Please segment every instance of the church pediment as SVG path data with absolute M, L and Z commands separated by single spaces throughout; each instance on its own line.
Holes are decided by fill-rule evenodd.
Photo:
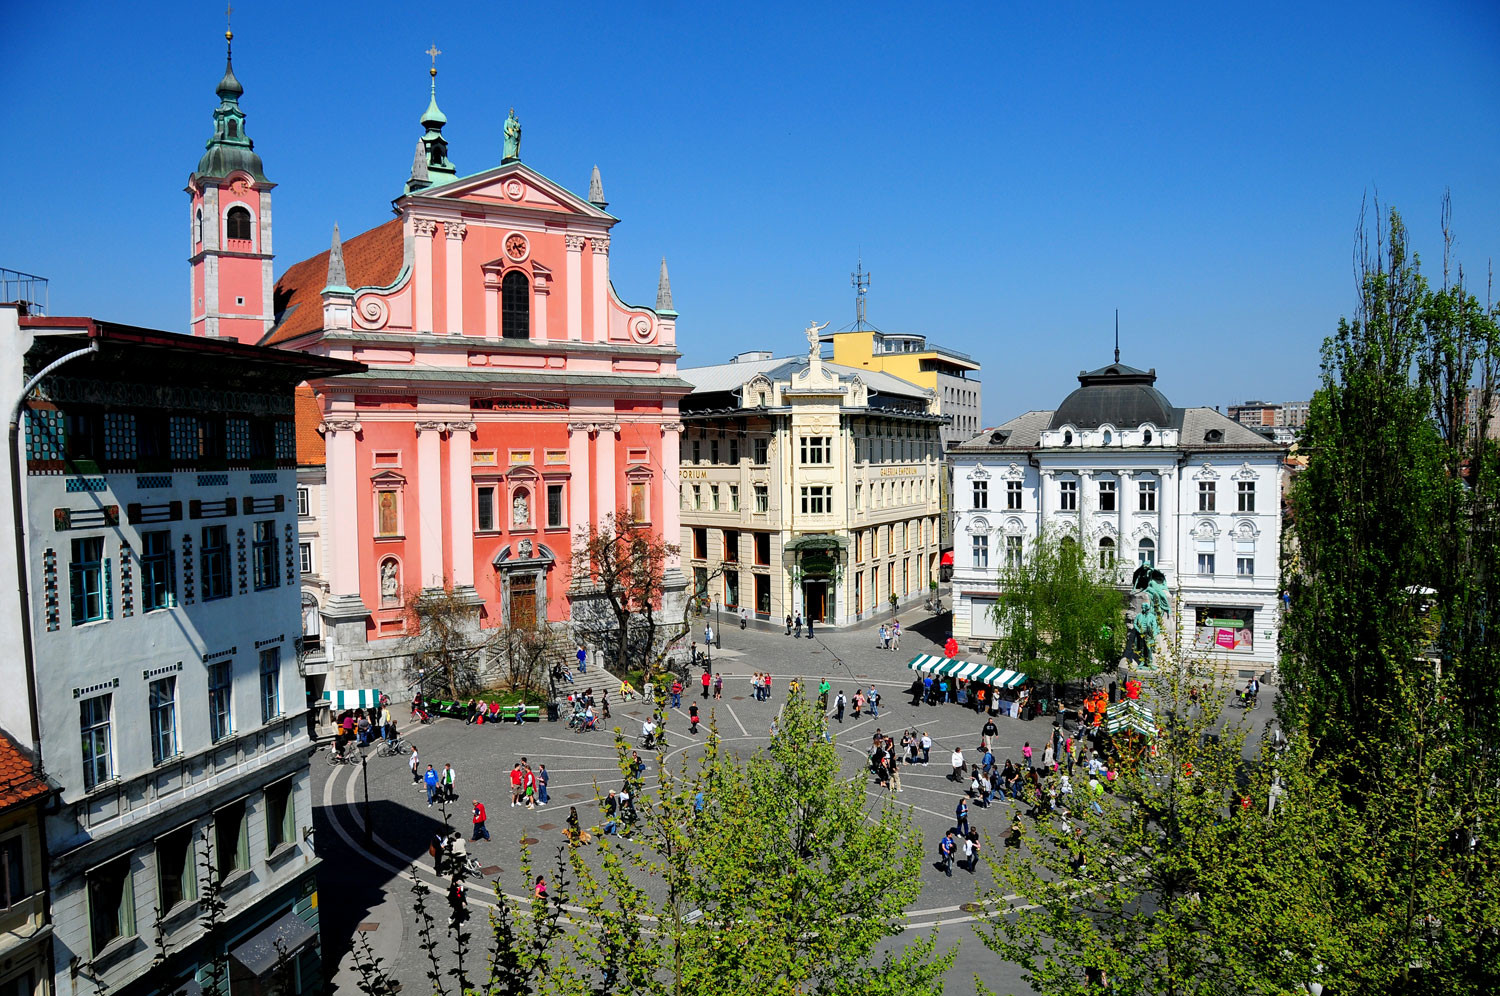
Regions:
M 519 162 L 512 162 L 477 174 L 424 190 L 412 195 L 413 199 L 455 201 L 549 212 L 611 223 L 618 219 Z

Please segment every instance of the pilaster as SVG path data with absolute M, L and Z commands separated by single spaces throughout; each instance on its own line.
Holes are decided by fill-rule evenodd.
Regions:
M 408 506 L 406 510 L 407 531 L 409 536 L 412 513 L 417 513 L 420 566 L 420 583 L 423 588 L 441 587 L 443 583 L 441 450 L 441 434 L 446 428 L 446 423 L 438 421 L 416 421 L 418 486 L 415 507 Z
M 485 306 L 484 321 L 484 333 L 486 337 L 492 339 L 499 336 L 500 282 L 500 274 L 496 272 L 486 272 L 485 276 L 484 293 Z
M 570 423 L 568 427 L 569 461 L 570 478 L 569 485 L 569 525 L 574 530 L 589 523 L 591 486 L 589 440 L 592 427 L 589 423 Z
M 617 435 L 621 429 L 618 423 L 598 423 L 593 427 L 597 433 L 596 453 L 596 480 L 594 488 L 596 498 L 595 519 L 600 522 L 617 511 L 615 491 Z
M 609 338 L 608 276 L 609 268 L 609 251 L 610 239 L 606 236 L 595 236 L 590 239 L 593 254 L 592 277 L 592 303 L 593 341 L 604 342 Z
M 548 299 L 550 295 L 550 284 L 548 275 L 544 273 L 535 273 L 532 281 L 533 319 L 531 338 L 535 340 L 546 340 L 548 336 Z
M 565 277 L 566 285 L 567 339 L 571 341 L 582 341 L 582 292 L 581 255 L 585 237 L 576 235 L 565 235 L 566 255 Z
M 454 588 L 473 587 L 474 579 L 471 456 L 471 435 L 478 428 L 474 422 L 448 422 L 449 440 L 449 512 L 451 580 Z
M 1164 571 L 1175 569 L 1177 563 L 1180 542 L 1177 519 L 1179 479 L 1174 466 L 1169 465 L 1161 470 L 1159 489 L 1159 567 Z
M 662 510 L 661 527 L 663 537 L 666 543 L 675 548 L 679 548 L 679 553 L 668 555 L 665 565 L 669 570 L 680 570 L 681 519 L 680 440 L 684 427 L 679 421 L 660 425 L 662 436 L 660 464 L 662 469 L 656 501 Z M 741 500 L 748 501 L 753 508 L 753 489 L 746 488 Z M 750 597 L 753 602 L 753 580 Z M 742 590 L 742 602 L 746 596 Z
M 446 241 L 445 267 L 446 289 L 446 312 L 445 316 L 446 332 L 457 335 L 463 333 L 462 294 L 463 256 L 463 240 L 466 233 L 466 224 L 462 222 L 443 222 Z
M 417 332 L 433 332 L 433 280 L 432 241 L 438 222 L 428 219 L 413 219 L 414 247 L 413 277 L 414 295 L 414 327 Z

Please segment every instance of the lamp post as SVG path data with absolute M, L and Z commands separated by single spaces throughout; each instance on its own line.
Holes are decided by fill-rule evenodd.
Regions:
M 363 779 L 363 807 L 364 841 L 367 848 L 371 843 L 373 831 L 370 817 L 368 783 L 367 756 L 363 748 L 360 749 L 361 768 Z

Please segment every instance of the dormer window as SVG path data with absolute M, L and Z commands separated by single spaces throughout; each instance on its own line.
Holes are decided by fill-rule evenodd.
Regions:
M 1151 445 L 1153 436 L 1150 429 L 1143 430 L 1143 443 L 1146 445 Z
M 1222 430 L 1216 428 L 1207 430 L 1205 434 L 1205 442 L 1212 443 L 1222 442 L 1223 438 L 1223 434 Z
M 252 240 L 251 219 L 250 211 L 242 206 L 235 206 L 228 211 L 226 221 L 226 232 L 228 240 L 236 240 L 248 241 Z
M 1103 433 L 1102 438 L 1103 444 L 1107 446 L 1112 444 L 1112 433 L 1107 428 Z
M 1063 446 L 1071 446 L 1073 443 L 1073 433 L 1069 430 L 1064 432 L 1063 441 Z

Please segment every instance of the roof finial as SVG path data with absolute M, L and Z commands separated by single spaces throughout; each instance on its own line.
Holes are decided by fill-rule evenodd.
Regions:
M 443 53 L 436 48 L 434 41 L 429 48 L 424 54 L 428 54 L 431 57 L 432 63 L 430 70 L 430 75 L 434 82 L 432 84 L 435 92 L 435 78 L 437 74 L 436 65 L 436 58 Z
M 232 5 L 226 5 L 226 31 L 225 35 L 226 39 L 227 47 L 231 47 L 233 35 L 232 28 L 232 14 L 233 10 Z
M 226 8 L 226 70 L 216 90 L 217 95 L 224 101 L 231 102 L 243 95 L 243 88 L 234 75 L 232 68 L 232 44 L 233 34 L 231 24 L 233 6 L 229 4 Z
M 1115 338 L 1114 361 L 1117 365 L 1120 360 L 1119 337 L 1119 314 L 1118 307 L 1115 311 Z
M 428 107 L 419 120 L 425 131 L 421 141 L 421 156 L 426 160 L 420 172 L 414 163 L 412 179 L 406 185 L 406 194 L 422 187 L 445 183 L 457 176 L 456 169 L 448 156 L 448 144 L 442 133 L 443 126 L 447 123 L 447 119 L 436 103 L 436 58 L 441 52 L 433 43 L 425 53 L 433 60 L 430 69 L 430 98 Z
M 416 146 L 410 179 L 409 188 L 414 188 L 418 186 L 426 186 L 430 181 L 427 165 L 427 155 L 424 143 L 420 137 L 416 142 Z
M 329 264 L 325 290 L 352 293 L 347 284 L 347 275 L 338 225 L 335 221 L 333 232 L 329 257 Z
M 674 307 L 667 265 L 664 255 L 661 260 L 659 278 L 659 282 L 656 305 L 656 310 L 659 314 L 664 313 L 676 314 Z
M 601 175 L 597 164 L 593 166 L 590 182 L 588 201 L 601 209 L 607 207 L 607 202 L 604 198 Z

